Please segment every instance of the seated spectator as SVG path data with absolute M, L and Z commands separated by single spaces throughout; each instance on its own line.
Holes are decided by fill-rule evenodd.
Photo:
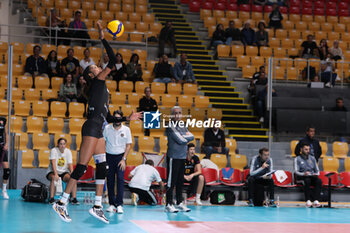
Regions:
M 331 109 L 333 111 L 340 111 L 347 112 L 347 109 L 344 105 L 344 103 L 343 98 L 339 97 L 336 99 L 336 106 Z
M 318 50 L 319 48 L 319 55 L 321 60 L 325 60 L 326 59 L 328 54 L 329 54 L 329 50 L 326 39 L 321 39 L 320 44 Z
M 62 60 L 61 63 L 61 67 L 62 75 L 64 76 L 68 76 L 66 75 L 71 74 L 75 83 L 78 78 L 79 78 L 80 74 L 80 70 L 79 66 L 80 66 L 79 62 L 74 56 L 74 50 L 71 48 L 70 47 L 67 51 L 67 57 Z
M 267 0 L 254 0 L 253 3 L 253 4 L 258 5 L 264 6 L 267 2 Z
M 337 76 L 337 75 L 338 74 L 333 72 L 334 68 L 334 63 L 331 61 L 321 61 L 321 65 L 319 73 L 320 78 L 321 76 L 321 81 L 324 82 L 326 88 L 327 87 L 334 87 Z
M 161 29 L 159 37 L 159 50 L 158 55 L 159 57 L 163 55 L 164 53 L 164 51 L 165 43 L 169 43 L 173 48 L 173 54 L 169 55 L 175 57 L 176 57 L 177 51 L 175 35 L 175 31 L 173 27 L 172 28 L 172 23 L 169 21 L 167 21 L 165 27 Z
M 116 56 L 117 60 L 114 68 L 113 69 L 111 73 L 113 78 L 113 80 L 117 81 L 119 83 L 120 80 L 126 80 L 128 75 L 127 76 L 127 71 L 125 63 L 123 62 L 123 58 L 121 54 L 119 53 L 117 53 Z M 108 56 L 107 57 L 108 59 Z
M 99 67 L 101 67 L 102 69 L 106 69 L 105 68 L 107 65 L 109 61 L 109 58 L 107 53 L 103 53 L 102 58 L 103 59 L 99 61 Z
M 311 83 L 321 82 L 321 81 L 318 75 L 316 75 L 311 79 L 309 80 L 312 81 L 308 83 L 307 86 L 309 88 L 311 88 Z
M 90 37 L 88 33 L 87 28 L 84 22 L 82 21 L 81 20 L 81 13 L 80 11 L 76 11 L 74 14 L 74 20 L 69 24 L 69 28 L 71 28 L 69 31 L 69 35 L 71 35 L 71 38 L 81 39 L 79 40 L 73 40 L 76 42 L 80 41 L 82 47 L 86 47 L 87 41 L 86 39 L 90 39 Z
M 57 53 L 55 50 L 51 50 L 46 60 L 46 69 L 48 74 L 50 78 L 53 77 L 57 76 L 61 76 L 61 73 L 60 62 L 57 57 Z
M 215 31 L 213 33 L 210 45 L 210 47 L 214 46 L 214 56 L 217 60 L 217 46 L 225 43 L 226 39 L 225 38 L 225 33 L 224 28 L 222 24 L 218 24 Z
M 268 33 L 265 29 L 265 24 L 263 22 L 259 22 L 258 27 L 258 31 L 256 33 L 256 40 L 258 47 L 263 46 L 269 46 L 269 38 Z
M 261 148 L 259 151 L 259 155 L 253 157 L 250 167 L 250 171 L 248 181 L 248 205 L 252 207 L 254 206 L 254 199 L 260 200 L 264 200 L 264 196 L 260 197 L 255 196 L 256 193 L 261 193 L 256 189 L 261 189 L 262 193 L 264 193 L 264 187 L 267 186 L 270 200 L 269 202 L 269 206 L 276 207 L 274 200 L 274 181 L 272 178 L 272 174 L 267 174 L 273 171 L 273 163 L 272 158 L 270 158 L 269 150 L 266 148 Z
M 33 77 L 37 76 L 41 76 L 48 77 L 47 72 L 47 67 L 44 58 L 40 56 L 41 47 L 37 45 L 33 47 L 33 55 L 29 56 L 26 60 L 25 68 L 25 72 L 24 75 L 29 76 L 33 76 Z
M 241 33 L 240 29 L 236 28 L 235 27 L 235 21 L 231 20 L 229 22 L 229 26 L 225 31 L 226 44 L 229 45 L 242 45 L 241 37 Z
M 87 103 L 87 99 L 85 95 L 84 90 L 86 83 L 86 82 L 83 76 L 80 76 L 77 83 L 77 102 L 86 104 Z
M 159 63 L 154 66 L 153 72 L 155 75 L 155 80 L 154 78 L 153 82 L 159 82 L 166 83 L 175 82 L 174 73 L 174 71 L 172 66 L 169 62 L 168 64 L 168 56 L 164 54 L 162 57 L 162 58 Z
M 61 178 L 62 182 L 68 182 L 70 178 L 70 175 L 73 171 L 73 163 L 72 154 L 70 150 L 66 146 L 67 141 L 64 137 L 57 140 L 57 147 L 55 147 L 51 150 L 49 159 L 50 161 L 46 177 L 50 182 L 50 198 L 49 203 L 52 204 L 56 201 L 54 199 L 55 193 L 55 183 Z M 71 203 L 77 205 L 79 204 L 76 197 L 77 191 L 77 185 L 75 184 L 71 194 L 72 198 Z
M 309 145 L 310 147 L 309 155 L 314 156 L 317 162 L 318 162 L 319 159 L 322 153 L 322 150 L 319 142 L 315 137 L 315 127 L 309 126 L 306 131 L 306 136 L 299 141 L 295 148 L 295 152 L 296 156 L 302 155 L 301 154 L 301 146 L 304 144 Z
M 130 61 L 126 67 L 127 76 L 127 80 L 130 81 L 136 82 L 137 81 L 143 81 L 142 76 L 142 68 L 140 63 L 139 65 L 139 56 L 135 53 L 131 55 Z
M 261 90 L 258 91 L 256 97 L 256 102 L 257 114 L 260 122 L 263 123 L 265 119 L 264 116 L 265 116 L 266 108 L 266 99 L 268 90 L 268 86 L 267 86 Z M 272 96 L 276 96 L 277 95 L 275 90 L 273 88 L 272 90 Z
M 255 45 L 256 45 L 256 34 L 254 30 L 250 28 L 250 22 L 246 22 L 244 25 L 244 27 L 241 31 L 241 36 L 243 45 L 245 46 L 250 45 L 248 46 Z
M 214 126 L 213 128 L 207 128 L 204 133 L 204 150 L 206 155 L 205 157 L 206 159 L 210 159 L 212 153 L 226 154 L 227 159 L 229 159 L 229 150 L 226 146 L 225 137 L 224 131 Z
M 339 41 L 337 40 L 336 39 L 333 43 L 333 48 L 332 46 L 329 50 L 330 55 L 331 53 L 331 58 L 336 61 L 344 59 L 344 56 L 342 50 L 339 46 Z
M 252 79 L 253 80 L 258 80 L 262 72 L 263 73 L 265 74 L 265 66 L 260 66 L 259 69 L 259 71 L 253 74 Z
M 319 200 L 322 184 L 322 180 L 318 177 L 319 173 L 319 169 L 315 157 L 310 155 L 310 145 L 305 143 L 301 143 L 299 147 L 300 151 L 299 150 L 300 156 L 295 157 L 294 165 L 295 173 L 297 182 L 301 180 L 304 184 L 304 191 L 306 203 L 306 207 L 310 207 L 312 206 L 316 208 L 321 207 Z M 314 187 L 313 193 L 311 196 L 311 190 L 310 186 Z M 312 204 L 312 197 L 314 201 Z
M 187 61 L 187 57 L 186 53 L 181 53 L 180 58 L 180 62 L 176 62 L 174 68 L 174 73 L 175 79 L 181 83 L 196 83 L 195 77 L 193 72 L 191 63 Z
M 308 59 L 311 58 L 320 58 L 318 48 L 316 44 L 313 39 L 314 38 L 313 35 L 308 35 L 307 37 L 307 41 L 304 41 L 301 46 L 301 49 L 299 53 L 299 57 Z
M 52 44 L 55 44 L 56 36 L 57 33 L 57 43 L 59 46 L 62 42 L 65 45 L 69 45 L 69 40 L 67 39 L 62 39 L 60 38 L 65 38 L 69 37 L 69 36 L 64 28 L 65 27 L 67 27 L 66 21 L 65 20 L 61 20 L 58 16 L 57 11 L 56 9 L 51 9 L 51 17 L 48 17 L 46 22 L 46 26 L 51 28 L 50 29 L 49 35 L 51 36 Z
M 278 4 L 273 4 L 273 10 L 269 15 L 269 20 L 270 18 L 269 25 L 267 25 L 271 28 L 277 29 L 281 29 L 282 28 L 282 24 L 281 22 L 283 19 L 283 17 L 280 11 Z
M 161 192 L 165 192 L 164 184 L 162 180 L 158 171 L 154 167 L 154 162 L 151 160 L 146 160 L 145 164 L 140 165 L 131 171 L 128 177 L 132 179 L 129 184 L 129 189 L 131 193 L 131 199 L 133 205 L 137 206 L 138 202 L 142 201 L 150 205 L 157 205 L 158 202 L 154 194 L 150 188 L 154 180 L 159 183 Z
M 205 180 L 201 170 L 201 166 L 199 157 L 195 154 L 195 146 L 193 143 L 189 143 L 187 147 L 187 158 L 185 162 L 185 167 L 184 182 L 186 183 L 190 183 L 190 184 L 187 191 L 188 200 L 190 201 L 194 201 L 196 205 L 202 205 L 201 198 L 201 196 L 205 194 L 204 190 L 205 186 Z
M 151 89 L 150 87 L 146 87 L 144 91 L 145 95 L 144 97 L 139 100 L 139 106 L 138 111 L 148 112 L 151 111 L 157 111 L 158 107 L 156 100 L 154 100 L 151 96 Z M 149 129 L 145 129 L 145 133 L 144 131 L 145 136 L 149 136 L 150 135 L 150 131 Z
M 84 51 L 84 58 L 80 61 L 79 66 L 80 64 L 80 71 L 82 75 L 85 69 L 86 68 L 91 65 L 95 65 L 96 64 L 90 56 L 90 52 L 89 48 L 86 48 Z
M 72 76 L 73 75 L 69 74 L 64 78 L 64 82 L 65 83 L 61 84 L 59 94 L 59 100 L 67 103 L 67 105 L 71 102 L 76 102 L 77 100 L 77 91 L 76 86 L 73 82 Z

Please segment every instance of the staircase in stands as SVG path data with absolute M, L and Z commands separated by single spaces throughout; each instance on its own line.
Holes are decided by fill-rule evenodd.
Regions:
M 188 60 L 192 65 L 200 91 L 210 98 L 210 103 L 212 107 L 222 109 L 223 114 L 222 121 L 228 131 L 228 136 L 234 138 L 238 141 L 265 141 L 268 139 L 267 134 L 267 129 L 262 127 L 261 123 L 257 119 L 250 105 L 244 103 L 244 98 L 240 98 L 240 92 L 236 92 L 232 81 L 228 81 L 224 70 L 220 70 L 216 60 L 213 59 L 212 51 L 207 50 L 205 43 L 199 38 L 191 25 L 187 20 L 175 0 L 149 0 L 150 7 L 158 20 L 164 25 L 167 20 L 171 21 L 175 30 L 176 43 L 178 53 L 184 52 L 188 55 Z

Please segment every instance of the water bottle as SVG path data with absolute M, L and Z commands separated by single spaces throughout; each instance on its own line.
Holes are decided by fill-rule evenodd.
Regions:
M 321 109 L 322 112 L 326 111 L 325 110 L 324 106 L 322 106 Z
M 166 204 L 166 194 L 163 194 L 162 197 L 162 203 L 161 204 L 165 206 Z
M 183 196 L 184 201 L 183 202 L 184 205 L 187 206 L 187 193 L 184 193 Z
M 280 205 L 280 203 L 279 196 L 277 196 L 276 205 L 278 208 Z

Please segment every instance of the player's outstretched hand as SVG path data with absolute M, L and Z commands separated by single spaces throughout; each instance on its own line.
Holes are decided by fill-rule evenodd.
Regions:
M 131 121 L 129 120 L 141 120 L 143 116 L 143 112 L 138 112 L 134 113 L 132 110 L 132 112 L 129 116 L 128 118 L 130 118 L 127 120 Z
M 97 26 L 99 31 L 99 36 L 102 41 L 104 38 L 104 34 L 102 24 L 101 26 L 102 21 L 100 20 L 99 19 L 96 23 Z

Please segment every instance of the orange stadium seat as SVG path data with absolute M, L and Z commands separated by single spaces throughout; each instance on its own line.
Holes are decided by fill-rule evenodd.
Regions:
M 33 114 L 34 116 L 47 117 L 47 115 L 49 108 L 49 103 L 45 101 L 33 101 L 32 105 L 33 107 Z
M 133 82 L 124 80 L 123 80 L 119 82 L 119 91 L 125 93 L 127 93 L 132 92 L 133 88 Z
M 48 149 L 49 147 L 50 141 L 50 137 L 48 133 L 34 132 L 33 135 L 32 140 L 33 138 L 33 149 L 38 150 L 44 149 Z
M 211 118 L 220 119 L 222 118 L 222 111 L 221 109 L 213 108 L 208 108 L 207 111 L 207 118 Z
M 67 111 L 67 107 L 66 103 L 62 102 L 55 101 L 51 102 L 51 116 L 54 117 L 62 117 L 64 118 Z
M 218 45 L 217 50 L 219 58 L 220 57 L 229 57 L 230 55 L 230 46 L 226 45 Z
M 155 19 L 154 15 L 149 13 L 145 13 L 147 14 L 143 14 L 142 17 L 142 21 L 146 23 L 150 23 L 148 24 L 154 23 Z
M 192 107 L 194 103 L 194 97 L 185 95 L 180 95 L 178 98 L 178 103 L 180 107 Z M 199 107 L 198 105 L 197 107 Z
M 126 94 L 124 93 L 116 92 L 112 92 L 111 95 L 111 101 L 113 105 L 118 105 L 116 106 L 123 105 L 126 103 Z
M 162 106 L 168 107 L 172 107 L 176 105 L 176 97 L 175 95 L 165 94 L 167 95 L 162 95 Z
M 83 118 L 84 116 L 83 117 L 85 110 L 85 105 L 82 103 L 75 102 L 71 102 L 69 105 L 69 117 L 72 118 Z
M 24 95 L 24 90 L 19 88 L 12 88 L 12 100 L 22 100 Z
M 11 132 L 20 132 L 22 131 L 23 121 L 22 117 L 18 116 L 11 116 Z
M 187 83 L 186 82 L 183 86 L 183 91 L 185 95 L 189 95 L 189 96 L 193 95 L 193 96 L 197 94 L 198 90 L 198 88 L 197 84 Z
M 151 87 L 152 93 L 157 94 L 161 94 L 165 93 L 165 85 L 164 83 L 154 82 L 152 84 L 151 82 Z
M 39 168 L 47 168 L 49 166 L 50 160 L 49 161 L 50 154 L 50 150 L 39 150 L 38 158 L 39 160 Z
M 69 126 L 70 134 L 72 134 L 76 135 L 81 133 L 81 129 L 85 121 L 84 119 L 73 118 L 69 120 Z
M 136 121 L 130 121 L 130 128 L 132 135 L 143 135 L 144 133 L 143 126 L 143 122 L 139 120 L 134 120 Z
M 28 101 L 36 101 L 40 99 L 40 92 L 38 90 L 30 88 L 31 89 L 25 89 L 24 91 L 25 95 L 25 99 Z
M 62 133 L 64 128 L 64 122 L 63 118 L 49 117 L 47 121 L 48 133 L 53 134 L 58 133 Z
M 141 22 L 141 14 L 136 12 L 132 12 L 134 13 L 129 13 L 129 21 L 132 22 L 136 23 Z
M 197 95 L 196 97 L 195 95 L 195 105 L 198 109 L 198 107 L 201 108 L 208 108 L 209 106 L 209 97 L 201 95 Z
M 126 93 L 127 104 L 133 105 L 137 105 L 137 106 L 139 105 L 139 101 L 142 96 L 141 94 L 135 93 L 128 93 L 127 95 Z
M 48 89 L 50 85 L 50 79 L 45 77 L 44 77 L 39 76 L 35 77 L 35 88 L 42 89 Z
M 177 83 L 168 83 L 167 90 L 168 88 L 168 94 L 179 95 L 181 94 L 182 89 L 181 84 Z
M 28 140 L 28 136 L 27 133 L 17 132 L 16 131 L 15 140 L 15 148 L 20 150 L 24 150 L 27 149 Z
M 33 150 L 24 149 L 21 151 L 22 155 L 22 168 L 34 168 L 33 163 L 34 158 L 34 154 Z
M 140 94 L 144 93 L 145 88 L 148 87 L 149 87 L 150 84 L 147 82 L 136 82 L 135 85 L 135 92 Z
M 31 108 L 30 105 L 31 107 L 31 105 L 29 101 L 20 100 L 16 100 L 12 103 L 14 103 L 14 107 L 15 115 L 22 116 L 29 116 L 29 112 Z
M 333 157 L 338 158 L 346 158 L 348 155 L 349 148 L 347 143 L 345 142 L 341 142 L 337 141 L 333 143 Z

